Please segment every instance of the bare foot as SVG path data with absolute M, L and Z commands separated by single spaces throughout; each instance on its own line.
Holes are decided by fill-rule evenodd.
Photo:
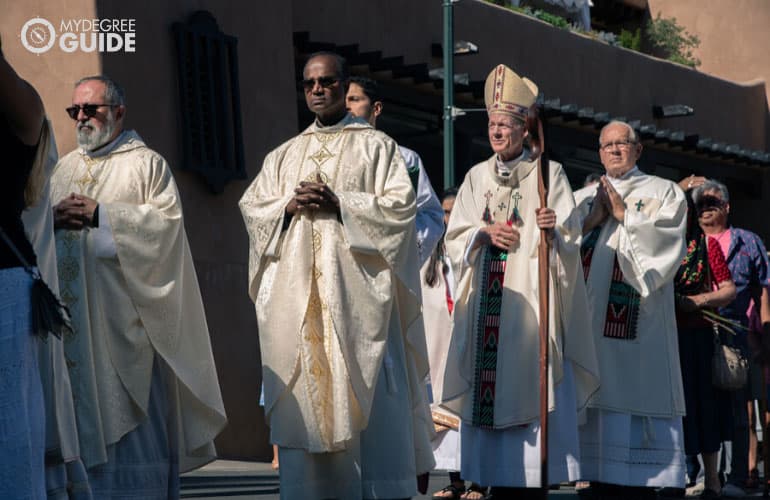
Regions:
M 453 483 L 449 485 L 436 492 L 432 496 L 432 498 L 444 498 L 453 500 L 457 498 L 464 498 L 461 496 L 457 496 L 462 494 L 465 490 L 464 483 Z
M 274 444 L 275 445 L 272 445 L 273 452 L 273 456 L 271 464 L 273 470 L 278 470 L 279 468 L 279 457 L 278 446 Z
M 475 489 L 468 489 L 465 493 L 460 496 L 461 500 L 482 500 L 486 498 L 486 494 L 482 491 Z

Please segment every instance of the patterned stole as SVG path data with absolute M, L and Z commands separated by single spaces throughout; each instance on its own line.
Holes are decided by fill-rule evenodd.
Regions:
M 637 325 L 640 307 L 640 294 L 631 286 L 625 282 L 616 254 L 614 258 L 607 308 L 603 332 L 603 336 L 617 339 L 634 340 L 637 335 Z M 584 273 L 584 280 L 588 280 L 589 273 L 594 251 L 602 226 L 597 226 L 585 237 L 581 246 L 581 257 Z
M 479 296 L 479 304 L 475 335 L 476 341 L 476 350 L 472 422 L 474 426 L 485 428 L 494 428 L 494 407 L 498 340 L 500 332 L 500 318 L 504 278 L 507 259 L 507 251 L 491 246 L 485 247 L 481 270 L 481 282 L 483 287 Z

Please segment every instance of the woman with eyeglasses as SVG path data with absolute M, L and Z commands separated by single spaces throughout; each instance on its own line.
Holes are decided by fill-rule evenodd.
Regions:
M 683 421 L 685 452 L 688 457 L 688 486 L 694 486 L 698 474 L 697 455 L 701 455 L 704 466 L 705 480 L 702 498 L 720 498 L 721 486 L 718 474 L 718 452 L 722 441 L 729 438 L 731 426 L 730 393 L 713 387 L 711 362 L 714 348 L 714 334 L 712 325 L 704 315 L 703 310 L 714 310 L 731 302 L 736 297 L 736 289 L 718 241 L 704 234 L 698 219 L 701 212 L 714 207 L 713 197 L 701 197 L 696 204 L 690 191 L 703 183 L 703 178 L 691 176 L 680 182 L 680 186 L 686 191 L 688 203 L 687 252 L 675 277 L 676 309 L 680 361 L 686 408 L 686 414 Z
M 44 109 L 40 97 L 31 85 L 19 77 L 4 57 L 0 46 L 0 149 L 4 156 L 4 179 L 0 187 L 0 291 L 0 444 L 0 498 L 20 500 L 46 498 L 46 489 L 44 473 L 45 431 L 45 418 L 43 396 L 37 357 L 38 338 L 33 334 L 31 320 L 31 292 L 33 280 L 28 268 L 36 265 L 36 257 L 31 244 L 26 235 L 21 217 L 22 211 L 34 202 L 39 191 L 43 161 L 38 149 L 44 122 Z

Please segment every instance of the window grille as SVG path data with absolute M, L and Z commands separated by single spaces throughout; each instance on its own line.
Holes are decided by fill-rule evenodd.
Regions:
M 239 75 L 237 51 L 237 38 L 223 33 L 211 13 L 204 11 L 199 11 L 192 14 L 185 23 L 174 23 L 172 28 L 176 41 L 178 65 L 184 159 L 183 168 L 200 173 L 214 193 L 221 193 L 229 180 L 246 178 L 240 109 Z

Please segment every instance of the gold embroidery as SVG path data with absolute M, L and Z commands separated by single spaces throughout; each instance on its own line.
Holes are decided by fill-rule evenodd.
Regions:
M 321 143 L 325 145 L 330 142 L 337 138 L 342 132 L 336 132 L 332 133 L 316 133 L 312 135 Z
M 326 173 L 320 170 L 316 170 L 308 175 L 305 179 L 305 181 L 310 182 L 318 182 L 318 177 L 320 177 L 320 182 L 328 184 L 330 180 Z
M 316 164 L 317 168 L 320 169 L 323 164 L 324 163 L 331 158 L 333 158 L 335 155 L 330 152 L 328 148 L 325 145 L 310 157 Z
M 86 169 L 79 178 L 75 179 L 80 170 L 79 165 L 73 167 L 68 189 L 74 184 L 78 186 L 81 193 L 85 191 L 88 188 L 98 184 L 98 180 L 91 169 L 109 156 L 97 158 L 92 158 L 84 154 L 80 156 Z

